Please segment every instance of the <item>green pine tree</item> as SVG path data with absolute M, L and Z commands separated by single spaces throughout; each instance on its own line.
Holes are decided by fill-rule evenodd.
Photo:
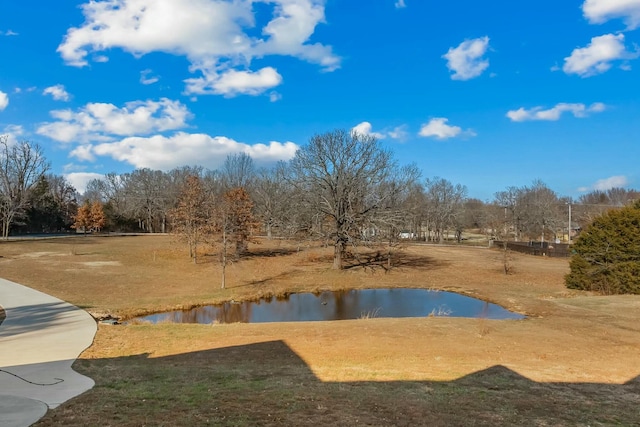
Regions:
M 640 294 L 640 200 L 630 206 L 615 210 L 611 210 L 594 220 L 580 235 L 573 247 L 574 254 L 570 263 L 570 273 L 565 277 L 567 288 L 594 291 L 604 294 Z

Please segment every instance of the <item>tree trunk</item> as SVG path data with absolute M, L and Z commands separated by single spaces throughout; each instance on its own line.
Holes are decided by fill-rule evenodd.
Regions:
M 223 228 L 223 232 L 222 253 L 222 257 L 221 261 L 222 265 L 222 269 L 221 288 L 225 290 L 226 282 L 226 274 L 227 252 L 227 243 L 226 232 L 225 228 Z
M 198 243 L 194 242 L 193 247 L 193 263 L 196 264 L 197 264 L 197 244 Z
M 339 270 L 343 269 L 343 258 L 345 249 L 344 246 L 344 242 L 340 239 L 338 239 L 335 244 L 334 249 L 334 256 L 333 267 L 331 268 Z

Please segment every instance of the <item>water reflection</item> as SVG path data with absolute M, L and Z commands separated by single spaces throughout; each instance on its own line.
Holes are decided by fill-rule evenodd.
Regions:
M 450 292 L 419 289 L 367 289 L 331 292 L 291 294 L 281 297 L 273 297 L 251 302 L 229 302 L 220 305 L 200 307 L 189 310 L 163 313 L 142 317 L 137 320 L 155 323 L 164 322 L 209 324 L 214 323 L 251 323 L 341 320 L 369 317 L 384 317 L 389 318 L 439 316 L 466 317 L 494 319 L 521 319 L 525 316 L 509 311 L 497 305 L 466 296 Z

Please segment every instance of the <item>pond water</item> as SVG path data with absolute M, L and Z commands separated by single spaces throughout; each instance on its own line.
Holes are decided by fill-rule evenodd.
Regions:
M 524 319 L 522 315 L 511 312 L 500 306 L 470 297 L 450 292 L 419 289 L 370 289 L 315 293 L 291 294 L 285 297 L 272 297 L 259 300 L 239 303 L 235 302 L 194 308 L 190 310 L 166 312 L 142 317 L 135 319 L 145 322 L 157 323 L 162 322 L 211 324 L 212 323 L 251 323 L 340 320 L 377 317 L 386 318 L 441 316 L 498 319 Z

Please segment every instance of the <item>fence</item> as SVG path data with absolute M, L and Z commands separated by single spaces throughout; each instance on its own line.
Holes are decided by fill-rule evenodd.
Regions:
M 570 257 L 572 254 L 568 244 L 564 243 L 538 242 L 514 242 L 510 241 L 506 243 L 508 249 L 518 252 L 533 255 L 555 257 Z M 493 246 L 503 249 L 504 241 L 493 241 Z

